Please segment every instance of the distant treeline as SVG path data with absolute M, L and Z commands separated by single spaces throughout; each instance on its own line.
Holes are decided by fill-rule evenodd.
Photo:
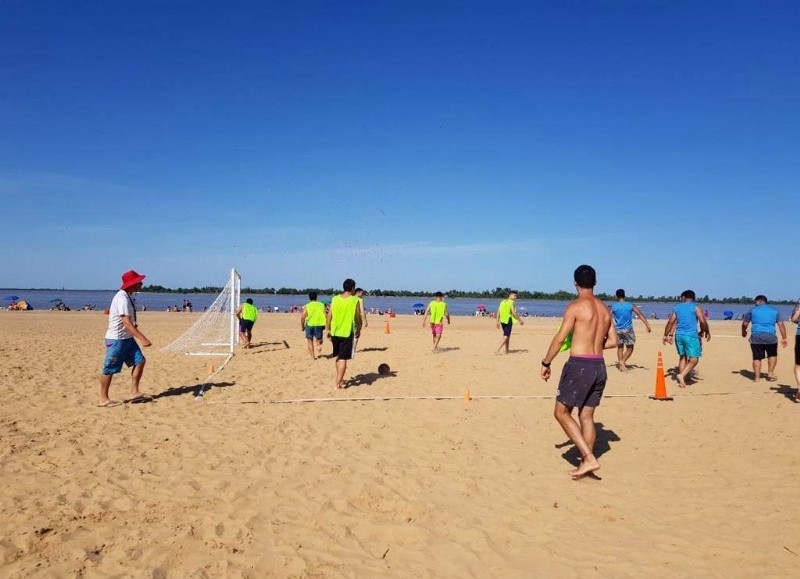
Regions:
M 331 288 L 254 288 L 246 287 L 241 289 L 242 294 L 302 295 L 306 295 L 311 291 L 316 291 L 320 296 L 337 294 L 342 290 Z M 512 289 L 499 287 L 492 290 L 474 291 L 450 290 L 442 293 L 451 298 L 504 299 Z M 518 290 L 518 298 L 524 300 L 545 300 L 568 301 L 578 297 L 575 293 L 562 290 L 550 293 L 538 291 Z M 141 292 L 185 294 L 199 293 L 204 294 L 215 294 L 222 291 L 222 287 L 167 288 L 159 285 L 149 285 L 142 288 Z M 377 289 L 364 290 L 372 297 L 433 297 L 435 292 L 423 291 Z M 705 295 L 698 298 L 698 302 L 722 304 L 748 304 L 753 302 L 753 297 L 748 296 L 716 298 Z M 672 302 L 681 301 L 679 296 L 639 296 L 627 296 L 628 301 L 640 303 L 645 302 Z M 612 301 L 616 299 L 614 295 L 600 293 L 596 296 L 603 301 Z M 778 304 L 794 304 L 793 301 L 780 300 L 771 302 Z

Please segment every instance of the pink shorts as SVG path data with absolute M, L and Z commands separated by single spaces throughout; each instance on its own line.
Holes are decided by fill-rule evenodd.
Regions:
M 431 323 L 431 330 L 433 335 L 441 335 L 443 331 L 443 325 L 442 323 L 436 324 Z

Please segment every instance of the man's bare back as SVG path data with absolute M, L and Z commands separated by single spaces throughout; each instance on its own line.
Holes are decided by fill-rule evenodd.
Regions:
M 610 347 L 609 341 L 616 343 L 616 337 L 610 312 L 607 306 L 594 296 L 582 296 L 570 303 L 565 312 L 565 321 L 568 325 L 567 319 L 572 319 L 572 331 L 571 356 L 585 356 L 602 354 L 603 350 Z M 614 336 L 609 335 L 614 331 Z
M 564 367 L 556 398 L 555 417 L 581 454 L 581 464 L 568 473 L 574 480 L 599 470 L 600 465 L 593 453 L 596 431 L 594 423 L 594 410 L 599 405 L 606 380 L 606 370 L 602 355 L 603 350 L 617 347 L 617 337 L 611 314 L 606 305 L 594 296 L 593 291 L 596 281 L 596 274 L 591 266 L 583 265 L 575 270 L 575 284 L 579 297 L 567 306 L 561 326 L 551 342 L 542 362 L 541 376 L 546 382 L 551 376 L 551 363 L 561 349 L 567 337 L 571 335 L 570 358 Z M 579 407 L 579 422 L 572 417 L 572 409 Z

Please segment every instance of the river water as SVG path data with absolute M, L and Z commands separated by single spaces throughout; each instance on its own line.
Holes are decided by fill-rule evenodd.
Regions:
M 0 306 L 7 306 L 10 301 L 1 298 L 16 296 L 27 301 L 35 309 L 51 309 L 54 300 L 61 300 L 72 309 L 81 309 L 88 305 L 101 310 L 108 307 L 116 291 L 76 290 L 37 290 L 5 289 L 0 291 Z M 164 311 L 173 306 L 182 307 L 184 299 L 190 301 L 197 312 L 211 304 L 217 294 L 138 293 L 134 297 L 139 308 L 145 307 L 149 310 Z M 414 314 L 414 304 L 426 305 L 432 298 L 414 297 L 377 297 L 367 296 L 364 303 L 367 310 L 374 308 L 384 311 L 390 308 L 398 314 Z M 259 309 L 286 312 L 293 306 L 301 306 L 308 301 L 304 295 L 242 294 L 242 299 L 251 298 Z M 516 301 L 519 313 L 524 315 L 556 317 L 561 316 L 567 302 L 552 300 L 520 300 Z M 489 312 L 496 312 L 499 301 L 473 298 L 446 299 L 451 315 L 474 315 L 479 306 L 485 306 Z M 722 319 L 724 311 L 732 311 L 737 318 L 750 309 L 750 304 L 700 304 L 711 313 L 711 319 Z M 646 302 L 638 304 L 649 319 L 655 314 L 660 320 L 666 318 L 676 303 Z M 788 305 L 777 305 L 778 309 L 789 319 L 793 307 Z

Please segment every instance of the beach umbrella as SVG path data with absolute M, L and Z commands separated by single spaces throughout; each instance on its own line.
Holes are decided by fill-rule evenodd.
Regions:
M 481 310 L 485 310 L 486 308 L 486 306 L 482 304 L 480 304 L 476 306 L 476 309 Z
M 422 303 L 416 303 L 411 307 L 416 308 L 421 308 L 426 306 Z
M 17 301 L 20 299 L 19 296 L 13 295 L 7 295 L 9 296 L 5 296 L 4 299 L 6 301 Z
M 63 300 L 59 298 L 57 298 L 50 300 L 49 303 L 54 304 L 62 303 L 63 301 Z

